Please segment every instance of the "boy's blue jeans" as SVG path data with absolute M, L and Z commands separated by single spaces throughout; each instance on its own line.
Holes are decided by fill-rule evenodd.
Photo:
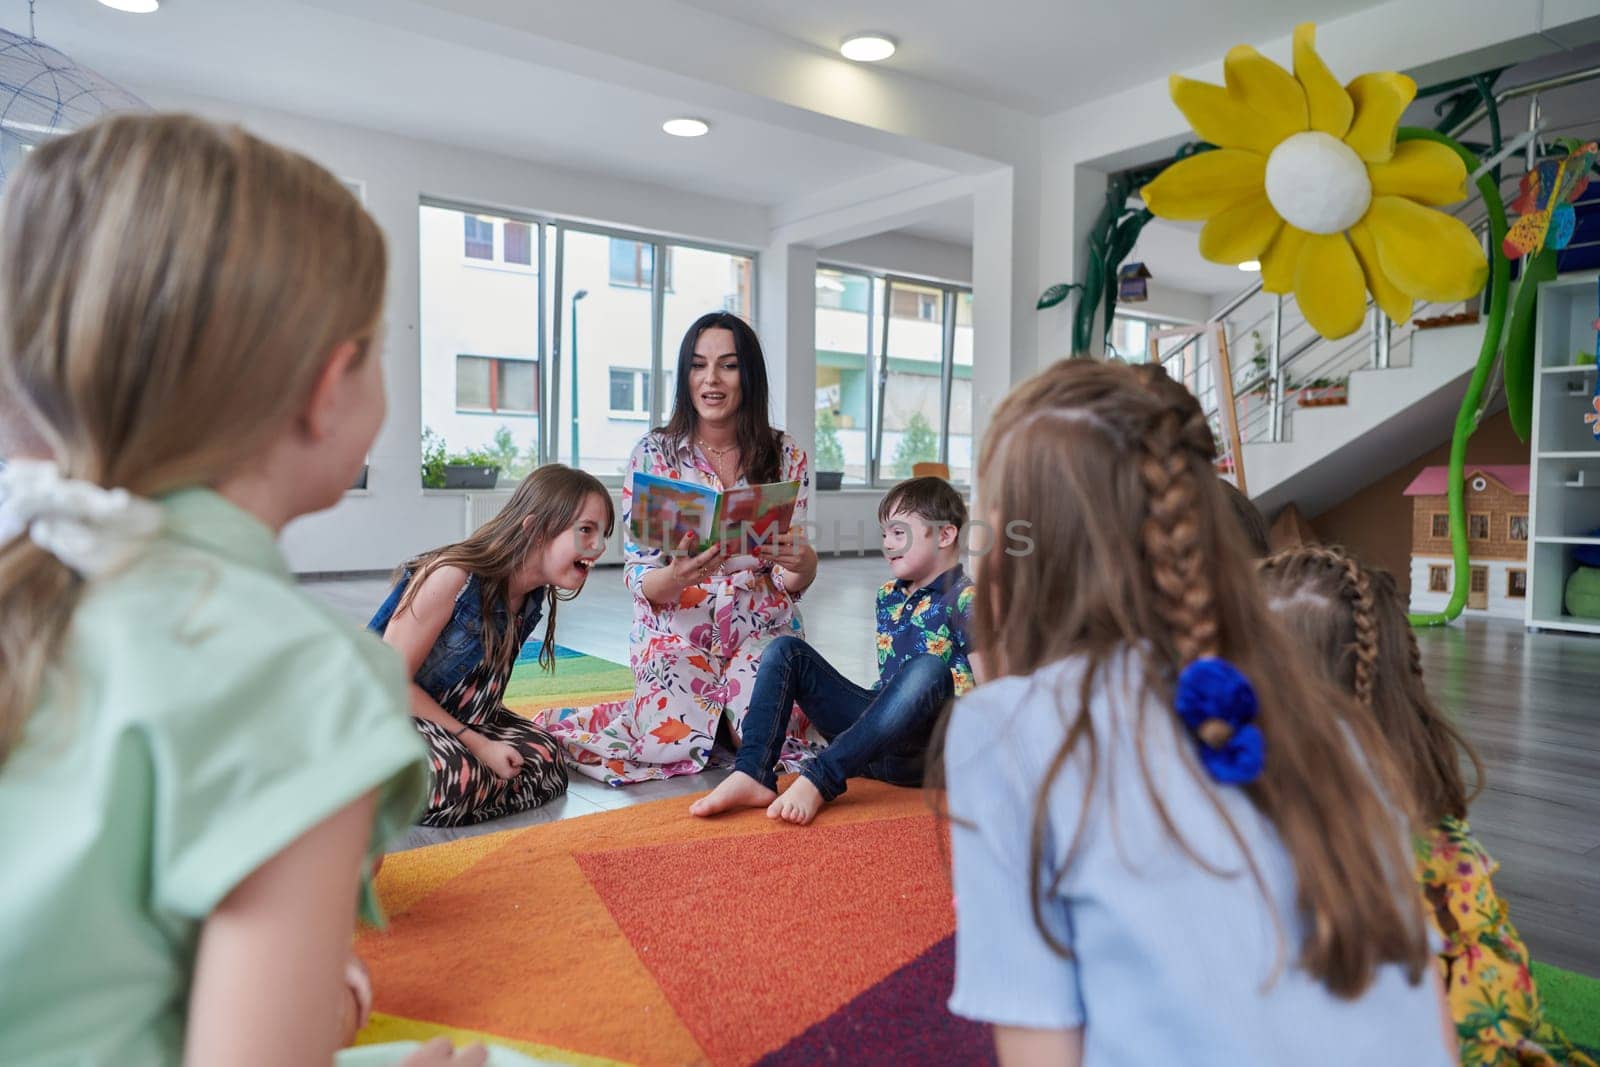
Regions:
M 828 747 L 801 770 L 828 802 L 845 792 L 847 778 L 862 775 L 898 785 L 921 785 L 925 754 L 937 716 L 954 691 L 949 665 L 940 657 L 926 653 L 903 664 L 888 684 L 877 690 L 861 688 L 839 674 L 812 646 L 797 638 L 785 635 L 774 640 L 762 654 L 734 768 L 770 788 L 777 788 L 775 767 L 795 702 L 829 742 Z

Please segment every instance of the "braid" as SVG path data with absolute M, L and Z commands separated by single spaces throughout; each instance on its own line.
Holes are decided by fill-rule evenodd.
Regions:
M 1367 574 L 1355 559 L 1338 550 L 1319 546 L 1302 546 L 1276 554 L 1263 563 L 1263 569 L 1269 572 L 1301 560 L 1306 565 L 1319 566 L 1337 579 L 1340 595 L 1349 605 L 1354 634 L 1353 655 L 1353 694 L 1359 703 L 1370 709 L 1373 705 L 1375 680 L 1379 655 L 1379 635 L 1376 604 Z M 1412 649 L 1412 670 L 1421 678 L 1420 656 L 1414 637 L 1409 632 Z
M 1165 623 L 1181 664 L 1217 652 L 1218 630 L 1215 608 L 1215 592 L 1200 550 L 1198 490 L 1192 466 L 1193 450 L 1184 444 L 1184 428 L 1178 412 L 1169 408 L 1163 411 L 1154 430 L 1145 436 L 1144 452 L 1139 461 L 1139 472 L 1147 493 L 1147 513 L 1141 529 L 1141 541 L 1150 577 L 1155 589 L 1157 613 Z

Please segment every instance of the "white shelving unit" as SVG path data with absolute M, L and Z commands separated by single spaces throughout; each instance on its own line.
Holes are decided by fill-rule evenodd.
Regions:
M 1562 276 L 1540 287 L 1536 341 L 1530 491 L 1530 542 L 1526 625 L 1531 629 L 1600 634 L 1600 620 L 1568 616 L 1563 602 L 1566 582 L 1577 566 L 1571 554 L 1575 546 L 1600 546 L 1600 536 L 1590 536 L 1600 525 L 1600 443 L 1582 417 L 1591 410 L 1597 366 L 1572 364 L 1575 354 L 1596 349 L 1597 273 Z

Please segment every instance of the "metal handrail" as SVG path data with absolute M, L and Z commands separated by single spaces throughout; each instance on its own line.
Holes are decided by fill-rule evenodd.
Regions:
M 1593 66 L 1562 75 L 1558 75 L 1502 90 L 1494 96 L 1496 107 L 1510 100 L 1549 90 L 1600 79 L 1600 66 Z M 1487 106 L 1480 106 L 1448 132 L 1450 136 L 1455 136 L 1484 120 L 1488 115 Z

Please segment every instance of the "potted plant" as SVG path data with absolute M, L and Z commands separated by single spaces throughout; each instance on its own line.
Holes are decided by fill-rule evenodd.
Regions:
M 1298 404 L 1302 407 L 1311 407 L 1343 405 L 1348 403 L 1348 375 L 1335 378 L 1316 378 L 1298 390 Z
M 819 409 L 816 420 L 815 455 L 816 477 L 816 488 L 820 491 L 831 491 L 841 489 L 844 466 L 844 454 L 838 437 L 834 411 L 830 408 Z
M 422 445 L 421 481 L 424 488 L 466 489 L 494 489 L 500 472 L 501 457 L 492 452 L 483 449 L 449 452 L 444 439 L 429 428 L 424 429 Z

